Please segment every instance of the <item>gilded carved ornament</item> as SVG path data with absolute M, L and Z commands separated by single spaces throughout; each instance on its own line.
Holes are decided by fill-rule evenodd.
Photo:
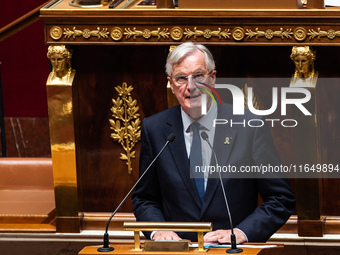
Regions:
M 91 30 L 87 29 L 81 30 L 77 30 L 76 27 L 71 28 L 73 29 L 65 28 L 64 31 L 63 35 L 64 33 L 65 38 L 74 38 L 78 36 L 82 36 L 87 39 L 91 37 L 91 36 L 96 37 L 99 39 L 104 38 L 108 38 L 109 31 L 108 33 L 107 31 L 108 29 L 106 28 L 100 29 L 100 27 L 97 27 L 97 30 Z
M 244 39 L 245 33 L 244 29 L 240 27 L 235 27 L 237 28 L 234 28 L 232 32 L 232 36 L 235 41 L 240 41 Z
M 50 45 L 48 48 L 47 57 L 50 61 L 52 66 L 52 70 L 49 76 L 47 81 L 47 85 L 58 85 L 71 86 L 72 84 L 75 73 L 75 70 L 71 68 L 72 50 L 64 45 Z
M 109 119 L 110 125 L 111 125 L 110 129 L 114 131 L 111 135 L 111 138 L 121 144 L 125 152 L 121 154 L 120 160 L 127 161 L 126 164 L 128 167 L 128 173 L 131 174 L 132 170 L 131 159 L 135 158 L 135 151 L 133 150 L 136 144 L 140 140 L 141 134 L 141 121 L 139 118 L 140 114 L 138 113 L 139 107 L 136 99 L 132 99 L 131 94 L 133 87 L 128 85 L 125 82 L 120 86 L 115 87 L 115 89 L 118 93 L 118 97 L 116 100 L 112 99 L 113 105 L 111 109 L 113 119 Z
M 300 27 L 299 27 L 295 29 L 293 34 L 294 38 L 298 41 L 304 41 L 307 37 L 307 32 L 304 28 Z
M 189 28 L 185 28 L 185 30 L 184 34 L 186 39 L 191 39 L 189 38 L 194 37 L 196 40 L 196 37 L 204 37 L 205 39 L 209 39 L 212 37 L 218 37 L 220 40 L 223 36 L 224 39 L 230 39 L 231 33 L 229 33 L 230 29 L 225 29 L 223 32 L 221 28 L 218 28 L 217 31 L 213 31 L 209 29 L 201 30 L 199 30 L 195 27 L 193 31 L 192 32 Z
M 247 29 L 246 36 L 247 34 L 247 39 L 251 39 L 254 37 L 257 39 L 261 37 L 265 37 L 266 39 L 270 40 L 275 37 L 278 37 L 282 39 L 291 39 L 293 34 L 292 30 L 291 29 L 287 29 L 284 31 L 281 27 L 279 31 L 274 31 L 270 29 L 268 29 L 265 31 L 259 31 L 258 27 L 257 29 L 256 27 L 255 31 L 250 30 L 252 29 Z
M 63 32 L 61 28 L 57 26 L 55 26 L 51 28 L 50 31 L 50 37 L 54 40 L 58 40 L 62 38 Z
M 169 31 L 168 33 L 168 28 L 166 28 L 161 31 L 161 30 L 159 27 L 157 30 L 153 30 L 145 29 L 142 31 L 138 30 L 134 27 L 132 30 L 129 28 L 125 28 L 125 30 L 124 34 L 126 37 L 126 39 L 128 39 L 132 37 L 135 39 L 137 38 L 135 37 L 141 37 L 141 35 L 144 39 L 148 39 L 152 37 L 157 37 L 159 41 L 160 38 L 168 39 L 170 35 Z
M 319 27 L 317 31 L 312 30 L 314 29 L 309 29 L 309 33 L 308 33 L 310 41 L 311 40 L 313 40 L 315 38 L 321 39 L 321 37 L 326 37 L 331 40 L 333 40 L 335 37 L 340 36 L 340 31 L 336 31 L 332 29 L 330 29 L 327 31 L 321 31 L 321 27 L 320 29 Z
M 50 29 L 50 37 L 54 40 L 60 40 L 64 34 L 64 38 L 67 39 L 73 38 L 74 39 L 77 37 L 81 37 L 81 36 L 87 39 L 91 37 L 96 37 L 99 39 L 103 38 L 107 40 L 109 33 L 107 28 L 103 28 L 97 27 L 97 30 L 83 29 L 85 30 L 79 30 L 74 27 L 72 29 L 68 28 L 64 28 L 64 33 L 61 28 L 57 26 L 55 26 Z
M 292 48 L 292 52 L 290 56 L 291 59 L 294 63 L 295 67 L 295 71 L 291 78 L 290 87 L 304 87 L 315 88 L 317 82 L 318 74 L 314 67 L 314 62 L 316 58 L 316 52 L 309 46 L 295 46 Z
M 182 28 L 178 26 L 172 27 L 171 29 L 167 28 L 158 28 L 154 30 L 146 29 L 140 30 L 135 27 L 133 29 L 127 28 L 114 27 L 109 33 L 107 28 L 103 28 L 97 27 L 97 30 L 86 29 L 80 30 L 75 27 L 69 28 L 64 28 L 64 30 L 58 26 L 54 26 L 49 30 L 50 37 L 54 40 L 60 40 L 63 35 L 65 39 L 80 37 L 87 39 L 91 37 L 97 37 L 98 39 L 106 39 L 110 36 L 113 41 L 120 41 L 125 36 L 126 41 L 132 38 L 143 37 L 146 41 L 152 37 L 157 37 L 158 41 L 162 39 L 166 40 L 170 38 L 174 41 L 180 41 L 184 37 L 186 39 L 202 37 L 208 40 L 214 37 L 220 39 L 230 40 L 232 38 L 236 41 L 242 41 L 246 36 L 248 40 L 263 38 L 270 40 L 274 38 L 278 38 L 290 40 L 294 37 L 295 40 L 300 42 L 306 40 L 308 36 L 310 41 L 316 38 L 320 39 L 323 37 L 327 37 L 330 41 L 340 36 L 340 31 L 335 31 L 333 28 L 323 32 L 320 27 L 316 30 L 312 29 L 307 30 L 302 27 L 298 27 L 293 30 L 292 28 L 285 29 L 281 28 L 278 30 L 267 29 L 264 31 L 259 30 L 259 28 L 255 28 L 255 30 L 249 29 L 244 29 L 241 27 L 237 27 L 230 29 L 217 28 L 213 29 L 207 28 L 203 30 L 199 30 L 196 26 L 192 31 L 191 28 Z
M 174 27 L 170 30 L 170 34 L 171 38 L 175 41 L 178 41 L 182 39 L 183 37 L 183 31 L 180 27 L 176 26 Z
M 120 41 L 123 37 L 123 33 L 122 29 L 118 27 L 114 27 L 110 34 L 111 38 L 115 41 Z

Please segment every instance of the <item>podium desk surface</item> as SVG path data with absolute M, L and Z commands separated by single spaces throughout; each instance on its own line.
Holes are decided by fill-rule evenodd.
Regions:
M 114 45 L 169 45 L 178 44 L 187 40 L 195 40 L 206 44 L 219 45 L 253 45 L 258 46 L 269 45 L 292 46 L 298 44 L 340 46 L 340 8 L 312 9 L 187 9 L 159 9 L 155 7 L 141 7 L 135 5 L 131 7 L 110 9 L 106 6 L 87 8 L 70 6 L 70 0 L 53 0 L 40 10 L 40 18 L 44 21 L 45 39 L 46 44 Z M 135 2 L 135 0 L 123 0 L 123 2 Z
M 139 252 L 131 251 L 133 247 L 132 245 L 122 245 L 116 244 L 118 245 L 110 245 L 116 249 L 110 252 L 98 252 L 97 249 L 102 246 L 88 246 L 83 248 L 78 254 L 81 255 L 99 255 L 97 254 L 107 255 L 111 254 L 122 255 L 130 254 L 137 255 L 162 255 L 167 254 L 165 255 L 182 254 L 227 254 L 226 252 L 227 248 L 210 248 L 206 253 L 202 252 L 195 252 L 195 248 L 190 248 L 190 252 L 166 252 L 162 251 L 156 252 L 155 251 L 151 252 L 147 252 L 143 251 Z M 242 248 L 243 252 L 238 254 L 243 255 L 283 255 L 283 245 L 280 245 L 276 247 L 264 248 Z M 263 245 L 260 246 L 263 247 Z

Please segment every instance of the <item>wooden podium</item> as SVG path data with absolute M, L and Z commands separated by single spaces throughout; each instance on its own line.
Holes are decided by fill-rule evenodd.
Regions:
M 97 255 L 101 254 L 104 255 L 111 254 L 124 255 L 128 254 L 139 255 L 150 255 L 148 254 L 157 255 L 162 255 L 167 254 L 165 255 L 182 254 L 201 254 L 194 251 L 194 249 L 190 248 L 189 252 L 163 252 L 165 251 L 159 252 L 143 252 L 145 251 L 137 252 L 133 252 L 129 251 L 134 247 L 131 245 L 122 244 L 118 244 L 114 246 L 116 250 L 109 252 L 98 252 L 97 249 L 101 246 L 88 246 L 83 249 L 79 252 L 79 255 Z M 282 245 L 276 247 L 260 248 L 243 248 L 243 252 L 238 254 L 243 255 L 283 255 L 284 246 Z M 204 254 L 226 254 L 226 248 L 211 248 Z M 260 246 L 263 247 L 264 244 Z
M 99 252 L 98 249 L 102 246 L 86 246 L 78 255 L 107 254 L 120 254 L 118 255 L 133 254 L 144 255 L 151 254 L 155 255 L 168 254 L 170 255 L 175 254 L 226 254 L 226 250 L 230 248 L 222 247 L 204 247 L 203 234 L 204 231 L 211 231 L 212 227 L 212 223 L 197 223 L 193 222 L 189 223 L 173 222 L 124 222 L 124 229 L 127 230 L 134 231 L 134 245 L 128 244 L 121 244 L 111 245 L 114 249 L 113 251 L 105 252 Z M 198 240 L 197 247 L 189 247 L 189 240 L 182 240 L 187 242 L 187 246 L 183 249 L 174 249 L 179 242 L 173 241 L 166 241 L 166 245 L 161 244 L 162 242 L 146 240 L 144 246 L 140 244 L 140 231 L 152 231 L 154 230 L 190 231 L 197 232 L 198 236 Z M 258 254 L 265 255 L 283 255 L 283 245 L 271 245 L 261 244 L 257 244 L 248 246 L 243 248 L 243 252 L 237 254 L 254 255 Z M 150 246 L 159 246 L 156 249 L 152 248 L 150 250 Z M 152 244 L 147 247 L 147 242 Z

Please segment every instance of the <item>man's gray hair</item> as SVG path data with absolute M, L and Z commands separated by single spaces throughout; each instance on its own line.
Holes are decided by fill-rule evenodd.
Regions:
M 186 57 L 192 54 L 198 50 L 204 53 L 206 61 L 206 66 L 209 72 L 213 71 L 215 68 L 215 63 L 212 55 L 210 51 L 203 45 L 196 43 L 190 42 L 186 42 L 182 44 L 173 49 L 169 54 L 167 58 L 165 69 L 166 69 L 166 74 L 171 78 L 173 66 L 180 64 L 181 61 Z

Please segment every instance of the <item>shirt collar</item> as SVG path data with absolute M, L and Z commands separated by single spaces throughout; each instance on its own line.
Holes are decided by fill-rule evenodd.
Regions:
M 213 103 L 212 102 L 211 106 L 208 111 L 207 114 L 203 115 L 199 120 L 195 120 L 193 119 L 187 114 L 183 111 L 182 106 L 181 109 L 181 115 L 183 123 L 183 127 L 186 133 L 190 131 L 190 128 L 189 128 L 192 122 L 198 122 L 205 130 L 210 131 L 213 125 L 214 119 L 218 118 L 217 117 L 217 106 Z

